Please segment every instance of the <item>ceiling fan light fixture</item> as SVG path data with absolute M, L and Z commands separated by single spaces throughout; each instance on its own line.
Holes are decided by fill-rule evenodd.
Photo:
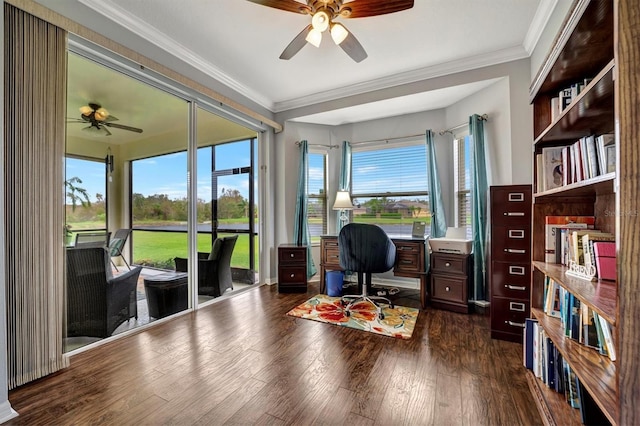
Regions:
M 333 40 L 336 45 L 340 45 L 347 37 L 349 33 L 344 26 L 339 23 L 334 23 L 331 28 L 331 36 Z
M 317 48 L 320 46 L 322 39 L 322 32 L 314 28 L 310 30 L 305 39 L 307 42 L 311 44 Z
M 319 32 L 323 32 L 328 29 L 330 21 L 329 15 L 324 11 L 318 11 L 313 15 L 312 20 L 312 25 L 314 30 L 318 30 Z
M 97 121 L 103 121 L 105 120 L 109 117 L 109 113 L 106 109 L 102 108 L 100 108 L 96 110 L 94 115 Z
M 93 110 L 90 106 L 86 105 L 79 108 L 79 110 L 83 116 L 89 116 L 93 111 Z

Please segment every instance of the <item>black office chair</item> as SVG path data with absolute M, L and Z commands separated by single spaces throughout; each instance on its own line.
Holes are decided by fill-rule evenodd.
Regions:
M 341 269 L 358 273 L 358 286 L 362 288 L 362 293 L 358 295 L 346 295 L 342 297 L 345 316 L 350 316 L 350 309 L 357 303 L 364 301 L 368 302 L 375 306 L 380 319 L 384 318 L 381 306 L 375 301 L 383 301 L 393 309 L 393 303 L 388 298 L 377 296 L 369 296 L 368 292 L 371 288 L 372 273 L 382 273 L 391 270 L 395 264 L 396 254 L 396 247 L 382 228 L 376 225 L 368 224 L 352 223 L 344 226 L 339 235 L 339 257 Z M 367 278 L 363 283 L 363 276 Z

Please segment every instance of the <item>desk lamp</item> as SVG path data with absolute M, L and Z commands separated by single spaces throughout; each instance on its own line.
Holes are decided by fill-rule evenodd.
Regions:
M 340 216 L 340 220 L 343 226 L 349 222 L 349 218 L 347 214 L 347 210 L 353 210 L 353 205 L 348 191 L 337 191 L 335 202 L 333 206 L 333 210 L 340 210 L 341 212 Z

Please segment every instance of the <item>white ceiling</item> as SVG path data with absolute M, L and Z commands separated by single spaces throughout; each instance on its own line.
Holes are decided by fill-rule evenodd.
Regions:
M 358 39 L 370 57 L 357 64 L 325 35 L 320 49 L 307 45 L 289 61 L 277 59 L 283 49 L 311 21 L 308 16 L 283 11 L 240 0 L 37 0 L 42 4 L 112 38 L 119 32 L 131 32 L 218 80 L 271 111 L 278 112 L 406 83 L 526 57 L 530 55 L 546 22 L 558 0 L 416 0 L 412 9 L 382 16 L 340 20 Z M 486 86 L 489 82 L 479 82 L 453 88 L 422 93 L 382 103 L 378 102 L 335 112 L 305 117 L 303 121 L 336 124 L 445 107 Z

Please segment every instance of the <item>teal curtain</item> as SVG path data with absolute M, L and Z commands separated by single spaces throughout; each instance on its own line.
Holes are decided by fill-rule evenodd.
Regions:
M 304 139 L 300 144 L 300 160 L 298 186 L 296 204 L 294 230 L 294 239 L 296 244 L 307 247 L 307 279 L 316 274 L 317 270 L 313 261 L 310 242 L 310 235 L 308 227 L 307 213 L 308 199 L 308 142 Z
M 342 148 L 342 153 L 340 174 L 338 191 L 349 191 L 351 183 L 351 165 L 352 151 L 350 143 L 347 141 L 343 141 Z M 340 211 L 337 211 L 336 216 L 336 220 L 337 226 L 336 233 L 337 235 L 345 224 L 340 218 Z
M 428 186 L 431 214 L 430 237 L 435 238 L 444 237 L 447 229 L 446 216 L 443 204 L 440 181 L 437 164 L 436 156 L 436 152 L 434 140 L 434 133 L 430 130 L 426 130 L 426 137 L 427 170 L 429 179 Z
M 438 172 L 434 139 L 434 133 L 430 130 L 426 130 L 426 148 L 427 166 L 428 182 L 429 202 L 431 213 L 430 234 L 428 238 L 437 238 L 445 236 L 447 226 L 446 221 L 446 216 L 442 199 L 440 180 Z M 428 272 L 430 268 L 429 250 L 425 250 L 426 256 L 426 271 Z
M 488 189 L 486 163 L 485 156 L 484 123 L 484 119 L 475 113 L 469 119 L 469 129 L 472 140 L 473 148 L 473 177 L 474 181 L 472 187 L 472 226 L 474 261 L 474 300 L 486 300 L 487 296 L 485 284 L 486 268 L 486 250 L 487 228 L 486 205 L 486 197 Z

